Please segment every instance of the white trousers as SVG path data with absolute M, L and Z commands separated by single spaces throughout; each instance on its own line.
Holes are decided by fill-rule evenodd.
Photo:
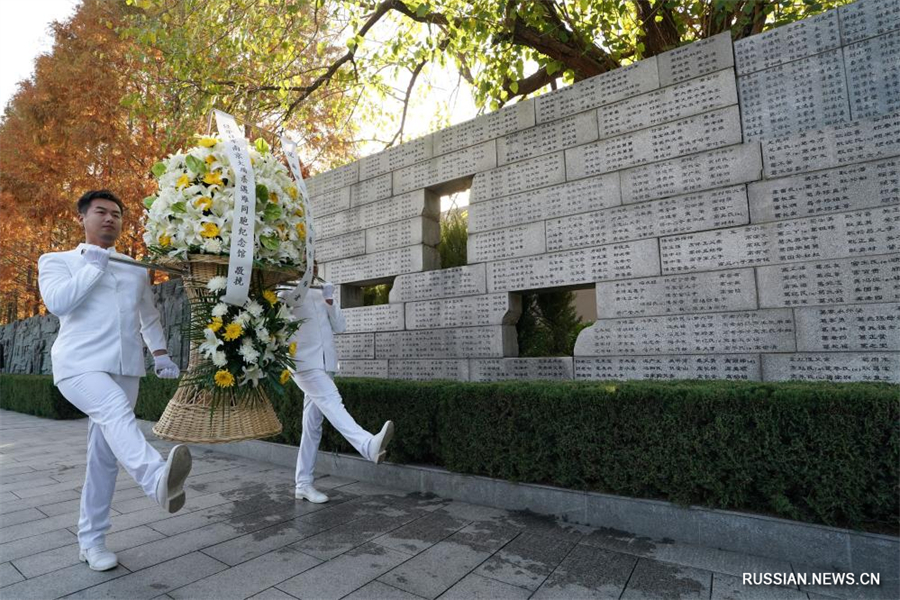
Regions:
M 157 483 L 165 463 L 158 452 L 147 441 L 137 425 L 133 410 L 137 399 L 140 378 L 99 372 L 90 372 L 59 381 L 58 387 L 66 399 L 89 417 L 88 431 L 86 475 L 81 497 L 78 539 L 81 548 L 85 549 L 104 544 L 106 532 L 111 528 L 109 514 L 118 472 L 117 460 L 140 486 L 148 497 L 155 499 Z
M 333 380 L 333 374 L 321 369 L 315 369 L 296 372 L 292 378 L 304 393 L 302 432 L 296 468 L 296 487 L 313 484 L 314 479 L 313 474 L 318 449 L 322 434 L 322 426 L 323 418 L 327 418 L 332 425 L 364 458 L 371 459 L 369 448 L 370 442 L 374 436 L 358 425 L 346 409 L 339 392 Z

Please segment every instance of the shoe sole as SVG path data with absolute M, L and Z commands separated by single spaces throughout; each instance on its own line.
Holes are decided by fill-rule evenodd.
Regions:
M 86 556 L 79 554 L 79 561 L 86 563 L 89 568 L 94 571 L 100 572 L 114 569 L 119 565 L 117 563 L 109 567 L 103 568 L 96 568 L 90 564 Z
M 302 494 L 295 494 L 295 499 L 308 501 L 312 503 L 318 504 L 327 503 L 329 499 L 327 498 L 324 500 L 314 500 Z
M 385 449 L 391 440 L 394 434 L 394 425 L 392 421 L 388 421 L 386 431 L 375 459 L 375 464 L 381 464 L 384 460 L 386 456 L 386 451 Z
M 186 495 L 183 489 L 184 482 L 189 474 L 192 467 L 192 458 L 189 449 L 185 446 L 181 445 L 176 447 L 172 450 L 171 465 L 167 478 L 167 500 L 164 508 L 170 513 L 174 513 L 180 510 L 184 506 L 186 499 Z

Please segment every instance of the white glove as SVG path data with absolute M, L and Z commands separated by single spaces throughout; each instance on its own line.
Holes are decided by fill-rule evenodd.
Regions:
M 155 366 L 155 372 L 158 377 L 162 379 L 177 379 L 180 374 L 180 369 L 171 359 L 168 354 L 162 354 L 164 355 L 154 356 Z
M 108 250 L 99 247 L 94 245 L 87 245 L 82 255 L 85 261 L 95 267 L 102 271 L 105 271 L 107 266 L 110 254 Z
M 322 287 L 323 298 L 327 301 L 328 300 L 333 300 L 334 290 L 334 284 L 330 282 L 325 282 Z

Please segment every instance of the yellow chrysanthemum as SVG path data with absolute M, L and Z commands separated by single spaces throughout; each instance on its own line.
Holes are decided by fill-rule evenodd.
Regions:
M 295 210 L 294 215 L 298 217 L 302 217 L 304 216 L 304 212 L 302 208 L 297 208 L 299 209 Z
M 286 369 L 282 371 L 280 378 L 280 382 L 282 385 L 286 383 L 291 377 L 290 371 Z
M 209 329 L 214 332 L 220 331 L 219 330 L 223 326 L 223 322 L 221 317 L 214 317 L 211 322 L 207 325 L 207 329 Z
M 211 154 L 206 157 L 205 161 L 207 165 L 207 166 L 211 166 L 214 163 L 216 159 L 214 155 Z
M 217 138 L 207 137 L 202 137 L 198 142 L 200 146 L 207 148 L 214 147 L 218 142 Z
M 190 179 L 187 174 L 183 174 L 176 182 L 176 188 L 180 190 L 186 187 L 190 184 Z
M 291 342 L 289 346 L 289 352 L 291 356 L 294 356 L 296 352 L 297 348 L 297 343 L 295 342 Z
M 201 210 L 210 210 L 212 207 L 212 199 L 208 197 L 202 197 L 195 200 L 194 205 L 197 208 Z
M 223 185 L 221 174 L 218 170 L 213 172 L 209 172 L 205 174 L 203 180 L 205 184 L 212 185 Z
M 219 235 L 219 228 L 216 224 L 207 222 L 203 224 L 200 234 L 203 237 L 207 238 L 211 238 L 215 237 Z
M 224 337 L 225 341 L 230 341 L 234 340 L 238 338 L 243 334 L 243 330 L 242 326 L 238 323 L 231 323 L 226 326 Z
M 296 229 L 298 234 L 301 238 L 305 238 L 306 233 L 305 230 L 305 224 L 303 223 L 299 223 L 296 225 Z
M 263 298 L 273 307 L 277 302 L 277 296 L 273 291 L 269 290 L 265 290 L 263 293 Z
M 270 202 L 274 203 L 272 204 L 277 204 L 279 200 L 277 194 L 273 191 L 274 192 L 270 192 L 269 197 Z
M 171 243 L 171 237 L 165 234 L 161 234 L 158 239 L 158 242 L 161 247 L 168 247 Z
M 286 189 L 289 195 L 292 199 L 296 200 L 297 196 L 297 190 L 295 186 L 290 186 Z
M 225 388 L 226 387 L 230 387 L 234 385 L 235 379 L 233 375 L 229 371 L 225 370 L 220 370 L 215 373 L 214 379 L 217 386 Z

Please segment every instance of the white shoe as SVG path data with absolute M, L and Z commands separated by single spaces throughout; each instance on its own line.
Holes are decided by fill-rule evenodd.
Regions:
M 192 459 L 188 447 L 184 445 L 176 445 L 170 452 L 164 468 L 157 485 L 156 496 L 161 507 L 169 513 L 174 513 L 180 510 L 185 504 L 186 496 L 182 486 L 191 469 Z
M 310 502 L 318 504 L 321 503 L 325 503 L 329 500 L 328 496 L 318 490 L 311 485 L 304 485 L 296 488 L 295 494 L 295 498 L 299 500 L 304 499 Z
M 386 455 L 386 447 L 391 440 L 394 434 L 394 423 L 390 420 L 386 422 L 378 435 L 374 436 L 370 443 L 370 448 L 371 460 L 376 464 L 380 464 L 384 459 Z
M 89 568 L 95 571 L 105 571 L 118 567 L 117 555 L 106 549 L 106 546 L 101 545 L 84 550 L 80 550 L 79 555 L 79 560 L 88 563 Z

